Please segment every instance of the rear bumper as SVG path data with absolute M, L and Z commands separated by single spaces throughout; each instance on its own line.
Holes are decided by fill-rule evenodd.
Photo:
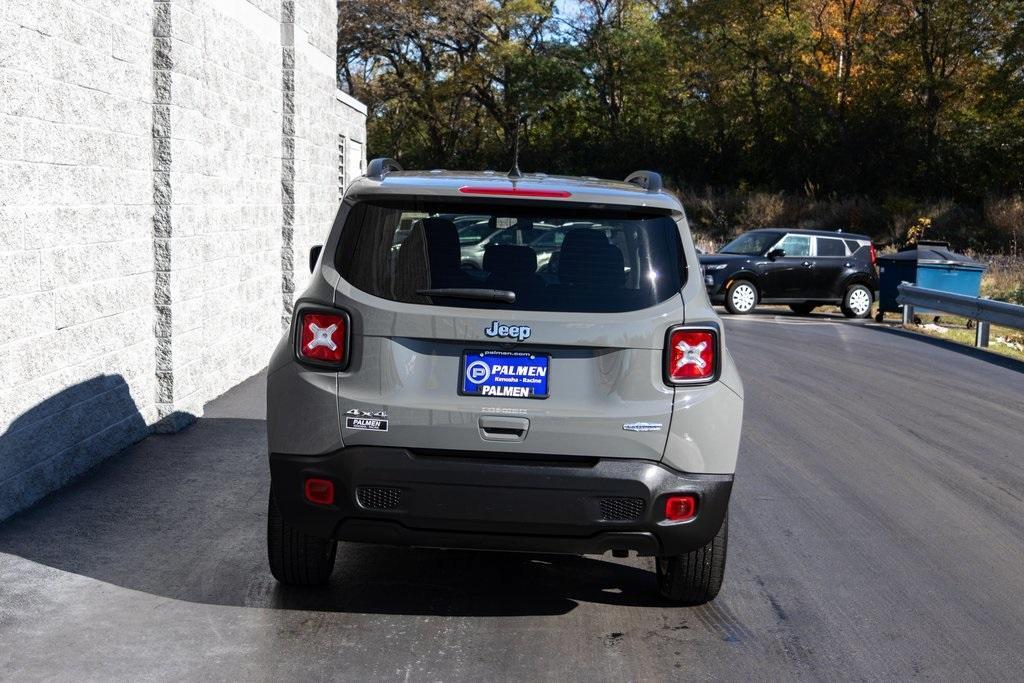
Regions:
M 286 522 L 310 535 L 341 540 L 416 546 L 598 555 L 611 550 L 632 550 L 644 555 L 677 555 L 704 545 L 717 533 L 725 516 L 733 480 L 732 475 L 683 474 L 651 461 L 616 459 L 583 459 L 557 462 L 501 459 L 502 453 L 418 452 L 397 448 L 350 447 L 322 457 L 271 454 L 270 461 L 274 496 Z M 698 496 L 697 516 L 690 521 L 670 523 L 662 518 L 667 496 L 684 492 Z M 335 503 L 327 507 L 307 502 L 302 491 L 308 477 L 330 478 L 335 484 Z

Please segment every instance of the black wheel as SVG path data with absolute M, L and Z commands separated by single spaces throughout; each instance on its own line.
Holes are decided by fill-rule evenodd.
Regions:
M 816 307 L 815 305 L 808 303 L 800 303 L 796 304 L 790 304 L 789 307 L 793 312 L 799 315 L 807 315 L 814 311 Z
M 307 535 L 293 528 L 284 521 L 271 492 L 268 509 L 267 542 L 269 563 L 272 575 L 281 583 L 292 585 L 320 585 L 327 582 L 333 570 L 336 554 L 337 542 Z
M 737 280 L 728 287 L 726 294 L 724 304 L 728 312 L 734 314 L 747 314 L 754 310 L 758 300 L 758 295 L 756 287 L 749 280 Z
M 849 318 L 866 318 L 870 316 L 871 309 L 873 302 L 873 295 L 871 290 L 863 284 L 855 284 L 848 287 L 841 306 L 842 311 L 845 316 Z
M 875 316 L 874 320 L 879 323 L 883 322 L 884 318 L 884 314 L 882 311 L 878 311 Z
M 717 596 L 722 586 L 726 561 L 728 528 L 728 513 L 717 535 L 706 545 L 683 555 L 656 558 L 656 570 L 659 592 L 666 599 L 677 604 L 692 605 L 703 604 L 712 600 Z

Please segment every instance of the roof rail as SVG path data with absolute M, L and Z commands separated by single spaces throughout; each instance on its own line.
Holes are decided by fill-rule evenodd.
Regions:
M 403 170 L 399 162 L 391 158 L 382 157 L 373 159 L 368 166 L 365 175 L 368 179 L 383 180 L 390 171 L 401 171 Z
M 642 170 L 638 170 L 626 177 L 625 182 L 635 184 L 649 192 L 658 192 L 662 190 L 663 186 L 661 175 L 657 172 Z

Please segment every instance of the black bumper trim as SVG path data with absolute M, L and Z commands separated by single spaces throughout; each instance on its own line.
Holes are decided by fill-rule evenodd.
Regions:
M 642 555 L 677 555 L 704 545 L 715 536 L 725 516 L 733 480 L 732 475 L 681 474 L 657 462 L 626 459 L 597 459 L 585 466 L 488 457 L 469 457 L 464 453 L 425 455 L 399 448 L 357 446 L 316 457 L 270 454 L 270 465 L 275 498 L 286 522 L 309 535 L 340 540 L 415 546 L 597 555 L 612 550 L 633 550 Z M 667 496 L 687 492 L 698 496 L 698 515 L 691 521 L 670 524 L 662 519 Z M 356 487 L 388 487 L 401 489 L 400 504 L 393 510 L 366 509 L 357 502 Z M 643 499 L 643 512 L 634 520 L 605 519 L 600 501 L 611 496 Z M 304 480 L 312 476 L 329 478 L 335 482 L 335 505 L 318 507 L 303 498 Z

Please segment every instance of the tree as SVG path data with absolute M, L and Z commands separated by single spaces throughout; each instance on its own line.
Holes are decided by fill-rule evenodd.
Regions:
M 458 5 L 437 0 L 343 0 L 339 15 L 339 81 L 370 105 L 370 150 L 397 155 L 414 166 L 506 167 L 522 114 L 532 116 L 524 130 L 523 168 L 618 177 L 638 167 L 656 167 L 684 183 L 865 195 L 883 199 L 895 195 L 949 195 L 979 204 L 988 192 L 1021 192 L 1024 151 L 1024 5 L 1017 0 L 578 0 L 566 14 L 559 14 L 554 0 L 470 0 Z

